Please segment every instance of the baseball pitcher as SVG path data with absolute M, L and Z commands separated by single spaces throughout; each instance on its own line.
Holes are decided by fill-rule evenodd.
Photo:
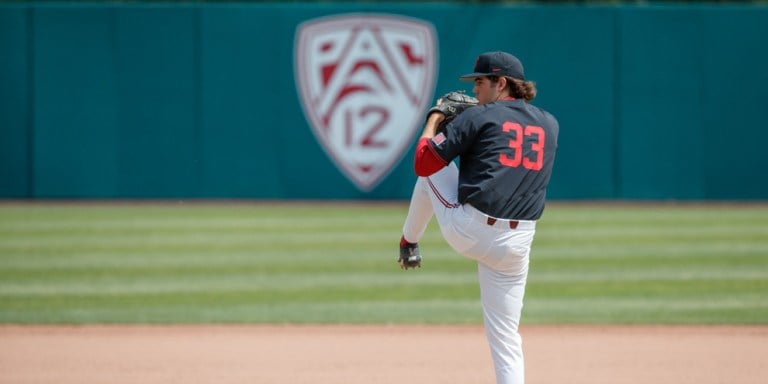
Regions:
M 556 152 L 559 124 L 551 114 L 530 104 L 536 94 L 535 84 L 525 79 L 522 63 L 514 56 L 505 52 L 486 52 L 477 58 L 473 72 L 459 77 L 464 81 L 473 81 L 476 99 L 459 93 L 445 95 L 428 113 L 427 121 L 415 152 L 415 170 L 418 176 L 403 229 L 398 261 L 402 269 L 421 267 L 422 259 L 418 244 L 430 220 L 434 216 L 447 243 L 458 253 L 477 262 L 485 332 L 490 348 L 498 384 L 519 384 L 524 382 L 524 364 L 521 338 L 518 331 L 529 264 L 529 256 L 537 222 L 544 210 L 546 193 Z M 452 161 L 460 158 L 458 168 Z

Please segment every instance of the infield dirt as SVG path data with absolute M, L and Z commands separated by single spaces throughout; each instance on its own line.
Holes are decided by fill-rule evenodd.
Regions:
M 152 326 L 136 325 L 28 326 L 2 325 L 0 329 L 0 384 L 55 383 L 59 384 L 118 383 L 216 383 L 311 384 L 366 383 L 430 384 L 445 383 L 494 383 L 492 367 L 482 328 L 477 326 L 391 325 L 185 325 Z M 765 383 L 768 377 L 768 326 L 522 326 L 528 384 L 576 383 L 651 383 L 700 384 L 731 383 L 750 384 Z

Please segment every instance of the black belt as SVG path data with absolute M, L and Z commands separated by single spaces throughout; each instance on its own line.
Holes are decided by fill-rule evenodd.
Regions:
M 515 229 L 518 227 L 519 221 L 515 220 L 509 220 L 509 225 L 510 229 Z M 493 226 L 497 221 L 497 219 L 496 218 L 488 217 L 487 219 L 487 223 L 489 226 Z

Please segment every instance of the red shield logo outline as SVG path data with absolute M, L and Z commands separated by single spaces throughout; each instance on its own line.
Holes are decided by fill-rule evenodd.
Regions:
M 410 145 L 416 132 L 423 126 L 424 112 L 431 103 L 437 74 L 437 41 L 433 26 L 422 20 L 387 14 L 344 14 L 310 20 L 298 25 L 295 43 L 295 77 L 304 112 L 317 139 L 337 167 L 362 191 L 370 191 L 394 168 Z

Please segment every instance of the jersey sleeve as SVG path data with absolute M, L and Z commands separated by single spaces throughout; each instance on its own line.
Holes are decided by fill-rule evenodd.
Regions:
M 481 106 L 471 108 L 458 116 L 447 126 L 442 137 L 436 135 L 429 143 L 430 147 L 437 157 L 441 158 L 446 164 L 465 153 L 472 144 L 479 130 L 479 125 L 473 117 L 477 115 L 484 109 Z
M 415 173 L 419 176 L 429 176 L 443 168 L 447 163 L 435 153 L 429 143 L 434 139 L 425 138 L 421 138 L 417 145 L 414 162 Z

